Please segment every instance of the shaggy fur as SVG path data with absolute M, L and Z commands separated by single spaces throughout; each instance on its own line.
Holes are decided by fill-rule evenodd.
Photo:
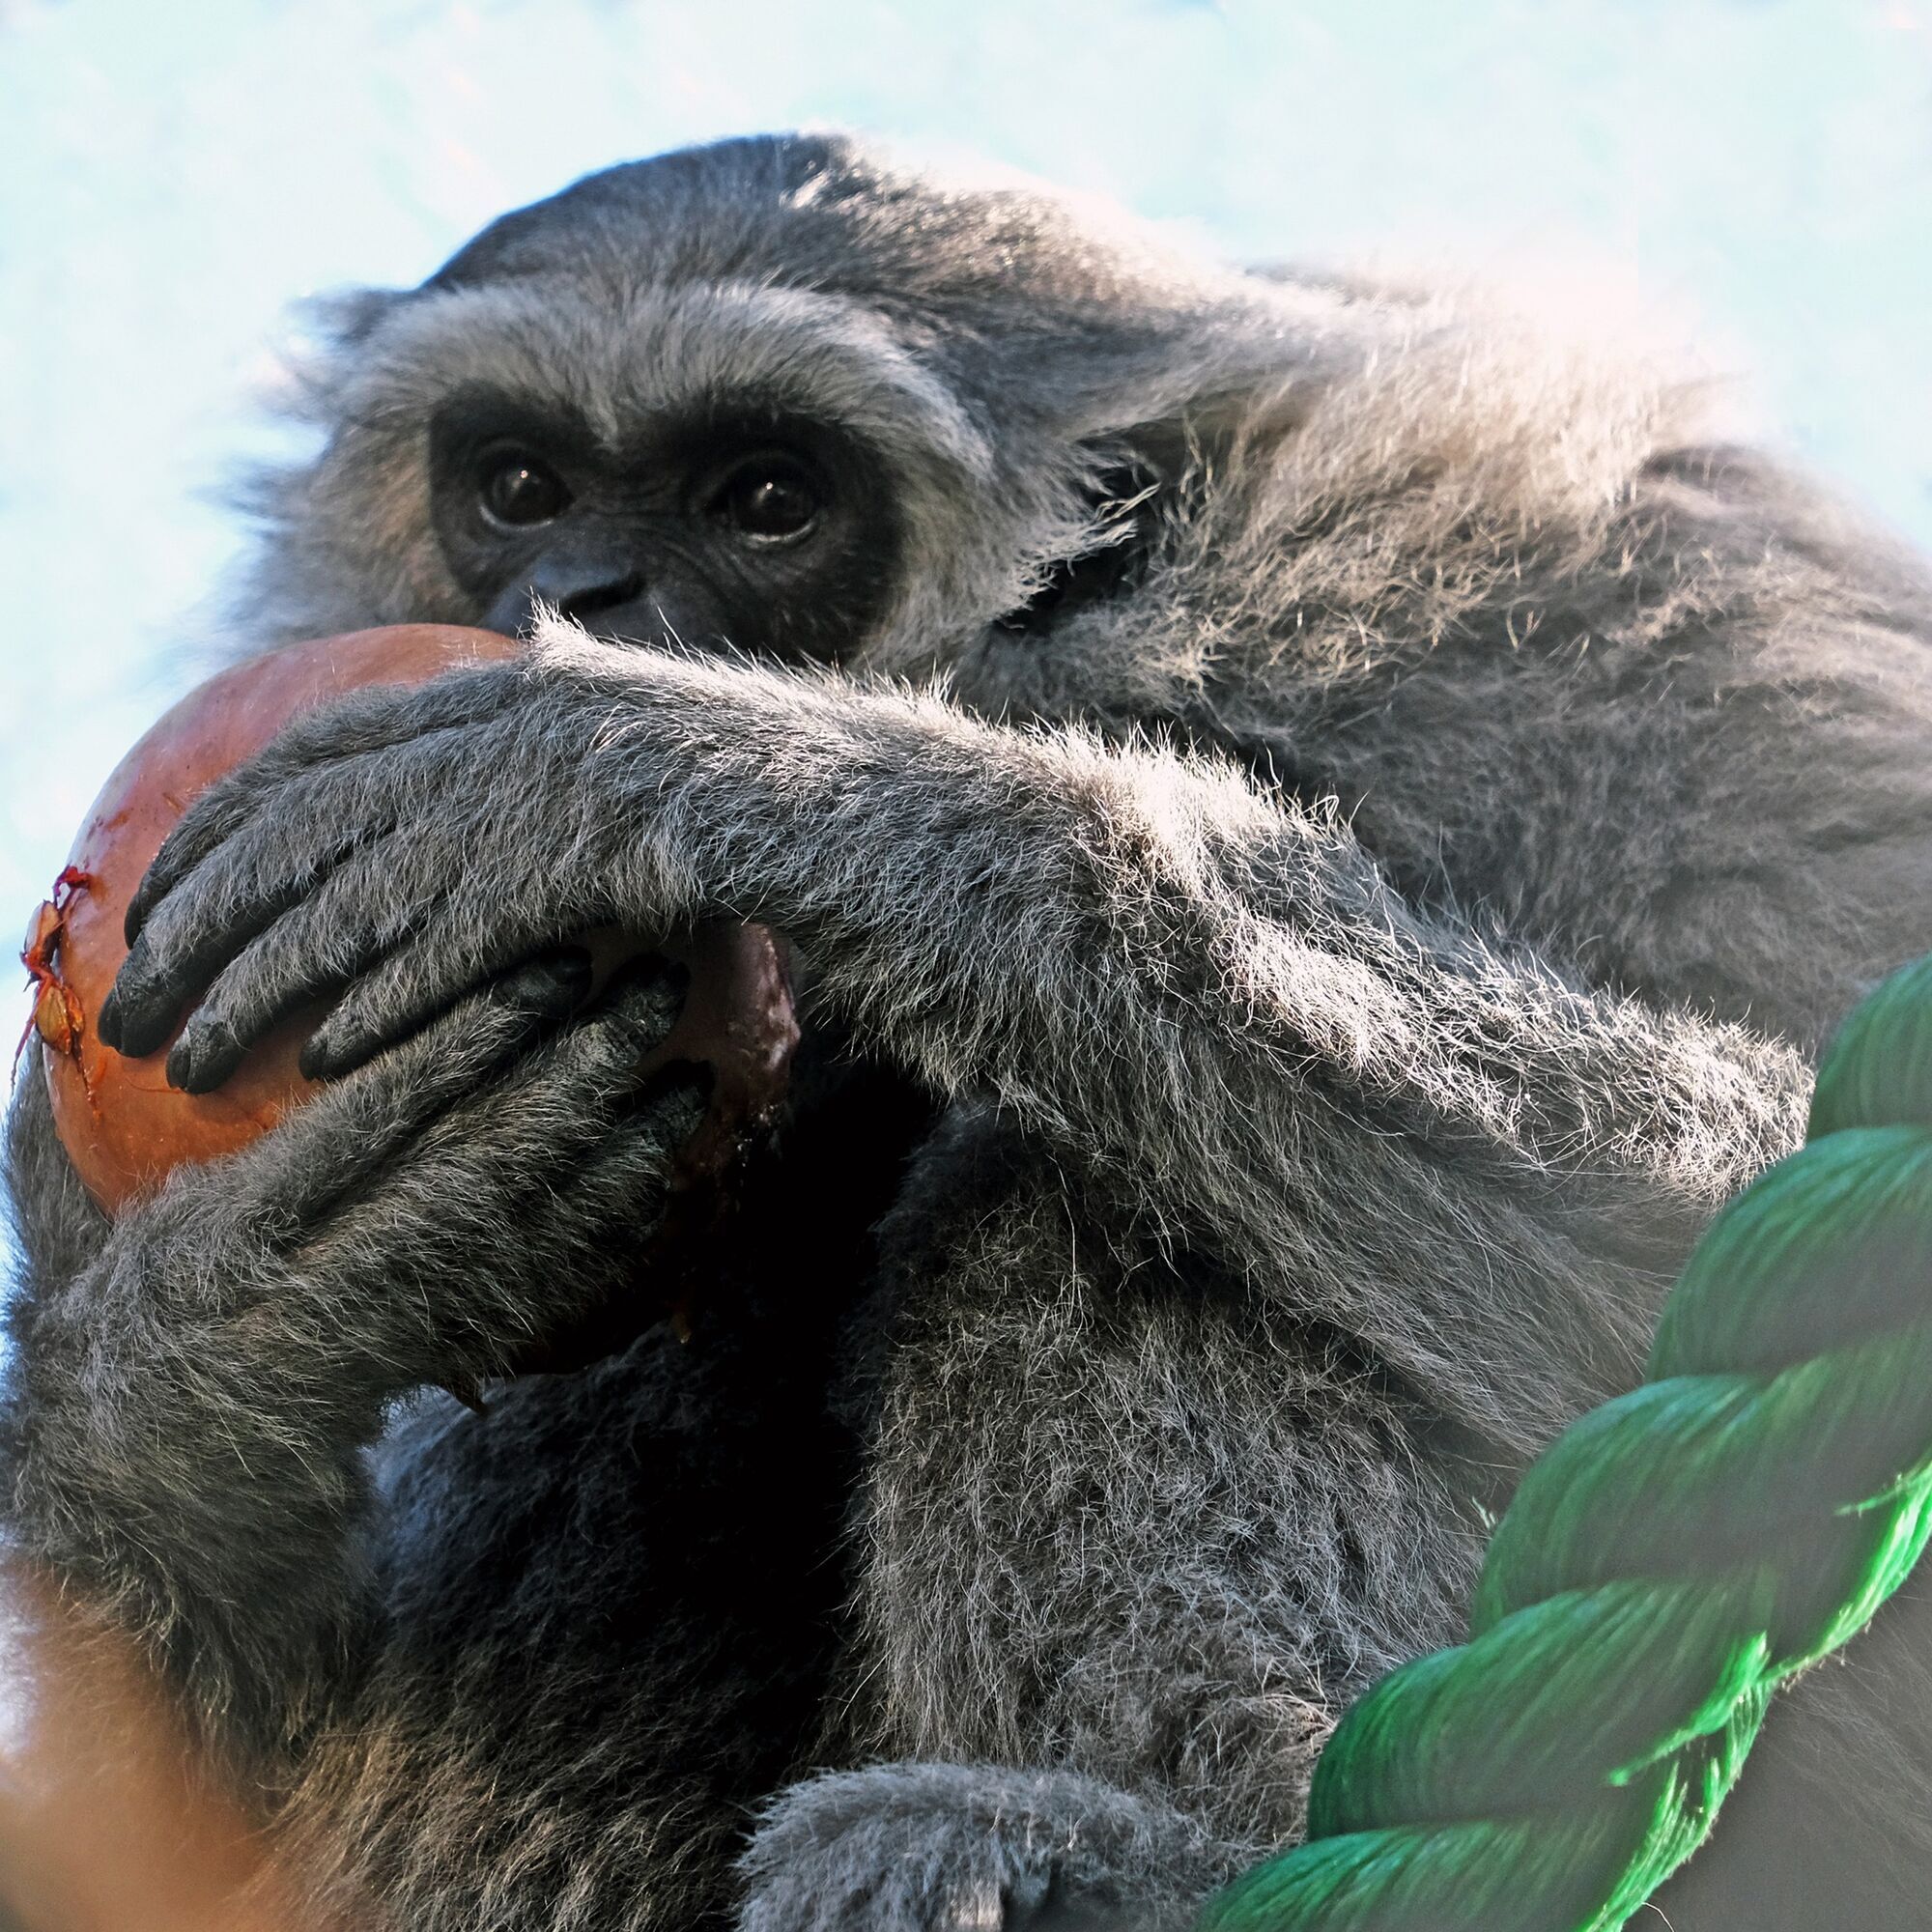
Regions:
M 1711 432 L 1694 387 L 1547 341 L 1486 304 L 1224 273 L 1028 190 L 943 189 L 831 140 L 733 142 L 609 172 L 493 226 L 420 290 L 344 302 L 309 390 L 325 451 L 261 489 L 268 536 L 244 600 L 251 644 L 397 619 L 475 619 L 432 532 L 424 426 L 439 398 L 484 382 L 587 423 L 614 450 L 643 422 L 746 409 L 837 424 L 889 484 L 881 614 L 815 665 L 541 623 L 528 662 L 342 705 L 210 796 L 168 854 L 119 999 L 130 1014 L 215 979 L 182 1063 L 216 1066 L 303 990 L 348 984 L 313 1051 L 341 1086 L 239 1162 L 183 1177 L 108 1230 L 80 1198 L 26 1081 L 11 1158 L 25 1248 L 9 1402 L 13 1531 L 139 1631 L 268 1803 L 319 1896 L 414 1932 L 1176 1923 L 1239 1864 L 1296 1835 L 1310 1766 L 1339 1710 L 1391 1662 L 1456 1637 L 1487 1515 L 1563 1419 L 1633 1379 L 1660 1290 L 1718 1202 L 1798 1136 L 1810 1055 L 1860 990 L 1932 940 L 1932 584 L 1807 487 Z M 438 1021 L 455 995 L 596 922 L 652 930 L 701 911 L 770 921 L 797 947 L 809 1033 L 793 1111 L 720 1246 L 709 1315 L 688 1350 L 658 1331 L 591 1372 L 504 1384 L 479 1417 L 415 1391 L 493 1372 L 523 1337 L 597 1293 L 655 1206 L 688 1096 L 625 1096 L 609 1016 L 556 1022 L 522 980 Z M 1918 1606 L 1904 1603 L 1858 1662 L 1787 1699 L 1739 1808 L 1671 1911 L 1679 1928 L 1778 1925 L 1808 1873 L 1844 1924 L 1918 1923 L 1932 1719 Z

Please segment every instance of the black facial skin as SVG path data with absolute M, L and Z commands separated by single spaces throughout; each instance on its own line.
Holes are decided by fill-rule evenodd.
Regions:
M 526 629 L 540 599 L 610 640 L 724 646 L 787 658 L 836 659 L 873 623 L 883 604 L 897 542 L 882 483 L 849 443 L 816 425 L 774 414 L 653 425 L 619 453 L 600 445 L 582 420 L 493 392 L 472 390 L 444 403 L 431 422 L 430 448 L 434 525 L 448 565 L 485 625 L 511 635 Z

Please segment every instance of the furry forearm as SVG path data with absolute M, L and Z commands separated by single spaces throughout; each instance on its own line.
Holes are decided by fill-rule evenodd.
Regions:
M 555 642 L 538 669 L 582 716 L 584 867 L 639 917 L 673 903 L 768 920 L 800 940 L 826 996 L 867 1037 L 944 1092 L 981 1091 L 1129 1199 L 1265 1277 L 1333 1285 L 1327 1315 L 1408 1361 L 1511 1358 L 1520 1343 L 1470 1334 L 1471 1323 L 1520 1316 L 1464 1292 L 1471 1265 L 1563 1294 L 1557 1279 L 1605 1264 L 1666 1274 L 1716 1202 L 1798 1135 L 1805 1067 L 1798 1053 L 1742 1031 L 1580 989 L 1525 951 L 1490 943 L 1468 923 L 1419 914 L 1402 901 L 1344 825 L 1260 795 L 1235 775 L 1158 753 L 1108 748 L 1079 733 L 1023 734 L 980 723 L 936 702 L 706 663 L 637 659 L 594 646 Z M 1392 1198 L 1440 1241 L 1364 1222 L 1349 1204 Z M 1607 1320 L 1611 1354 L 1640 1346 L 1643 1314 Z M 1378 1307 L 1374 1283 L 1406 1275 L 1400 1306 Z M 1366 1169 L 1393 1169 L 1386 1188 L 1363 1183 Z
M 1583 990 L 1547 963 L 1451 916 L 1416 913 L 1336 818 L 1261 795 L 1233 772 L 1158 752 L 1115 749 L 1077 731 L 1024 733 L 980 723 L 939 701 L 715 663 L 649 657 L 579 640 L 559 626 L 536 672 L 557 708 L 523 732 L 533 793 L 560 761 L 543 740 L 561 715 L 575 782 L 569 862 L 638 918 L 662 919 L 667 904 L 772 920 L 808 948 L 817 984 L 944 1091 L 989 1090 L 1030 1119 L 1122 1151 L 1188 1112 L 1224 1122 L 1243 1109 L 1196 1107 L 1204 1078 L 1264 1106 L 1277 1093 L 1299 1114 L 1310 1084 L 1396 1127 L 1480 1142 L 1539 1166 L 1637 1168 L 1714 1202 L 1795 1132 L 1801 1057 L 1745 1032 Z

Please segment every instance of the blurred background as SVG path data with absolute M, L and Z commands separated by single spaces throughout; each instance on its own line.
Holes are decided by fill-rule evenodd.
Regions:
M 732 132 L 814 123 L 871 131 L 917 159 L 986 158 L 1114 197 L 1234 259 L 1452 261 L 1477 270 L 1594 261 L 1749 381 L 1770 434 L 1832 474 L 1889 524 L 1932 544 L 1932 0 L 1116 0 L 869 4 L 863 0 L 0 0 L 0 930 L 26 925 L 100 779 L 145 724 L 192 678 L 213 587 L 246 533 L 217 500 L 223 475 L 274 440 L 249 397 L 274 385 L 283 308 L 294 297 L 348 283 L 413 283 L 487 218 L 609 161 Z M 25 994 L 0 1007 L 8 1029 L 25 1021 Z

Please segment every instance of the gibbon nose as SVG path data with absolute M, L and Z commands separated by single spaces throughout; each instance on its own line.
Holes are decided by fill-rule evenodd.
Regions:
M 539 602 L 554 608 L 565 616 L 588 624 L 599 614 L 639 600 L 645 589 L 642 573 L 603 559 L 544 559 L 520 586 L 504 591 L 484 616 L 485 627 L 509 635 L 521 635 L 530 627 Z

